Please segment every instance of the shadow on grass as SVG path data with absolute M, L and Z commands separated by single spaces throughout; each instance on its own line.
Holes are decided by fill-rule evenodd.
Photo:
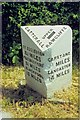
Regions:
M 39 94 L 35 91 L 31 89 L 31 88 L 26 85 L 22 85 L 24 86 L 20 85 L 18 89 L 6 88 L 2 88 L 2 97 L 6 97 L 7 100 L 8 98 L 10 103 L 11 103 L 22 102 L 21 104 L 19 105 L 22 106 L 23 106 L 23 103 L 22 105 L 23 101 L 26 103 L 25 106 L 26 107 L 29 105 L 33 105 L 34 104 L 35 106 L 36 102 L 42 104 L 43 99 L 46 99 L 44 98 Z

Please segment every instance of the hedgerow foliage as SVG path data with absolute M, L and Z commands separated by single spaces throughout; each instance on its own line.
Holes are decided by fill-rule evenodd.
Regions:
M 78 2 L 68 2 L 70 3 L 66 2 L 57 3 L 53 2 L 33 2 L 21 3 L 9 2 L 11 3 L 6 2 L 8 3 L 3 3 L 2 8 L 2 43 L 2 58 L 3 64 L 15 64 L 22 61 L 22 56 L 21 43 L 20 26 L 29 25 L 61 25 L 59 24 L 66 25 L 70 25 L 73 31 L 73 58 L 74 62 L 76 59 L 78 62 L 78 54 L 79 46 L 78 42 L 79 42 L 78 38 L 79 32 L 78 28 L 79 26 L 78 13 L 79 7 Z

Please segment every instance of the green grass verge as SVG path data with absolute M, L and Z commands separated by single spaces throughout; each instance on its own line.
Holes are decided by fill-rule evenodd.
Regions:
M 22 67 L 13 67 L 1 66 L 2 81 L 0 81 L 0 90 L 2 90 L 2 94 L 0 94 L 0 105 L 2 105 L 2 110 L 5 111 L 12 113 L 15 118 L 73 118 L 78 117 L 78 82 L 78 76 L 79 72 L 77 67 L 75 66 L 73 66 L 72 86 L 67 89 L 61 90 L 63 91 L 56 92 L 54 96 L 66 102 L 58 102 L 50 101 L 46 99 L 45 99 L 36 92 L 31 89 L 26 85 L 20 85 L 21 78 L 22 79 L 24 79 L 24 68 Z

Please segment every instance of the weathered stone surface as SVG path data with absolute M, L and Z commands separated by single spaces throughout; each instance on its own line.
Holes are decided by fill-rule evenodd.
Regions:
M 66 25 L 58 25 L 54 26 L 22 26 L 21 29 L 22 44 L 23 52 L 23 56 L 25 71 L 25 76 L 27 80 L 27 84 L 32 88 L 38 92 L 45 97 L 50 98 L 53 96 L 54 92 L 69 86 L 71 82 L 72 76 L 72 31 L 70 27 Z
M 12 118 L 13 117 L 11 113 L 7 112 L 0 111 L 0 120 L 3 118 Z

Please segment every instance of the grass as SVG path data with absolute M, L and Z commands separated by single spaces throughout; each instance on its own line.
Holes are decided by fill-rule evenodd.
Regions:
M 26 85 L 22 85 L 20 84 L 21 80 L 25 78 L 24 72 L 24 68 L 22 67 L 17 67 L 1 66 L 2 81 L 0 81 L 0 89 L 2 90 L 2 94 L 0 94 L 0 99 L 0 103 L 2 106 L 2 110 L 5 111 L 12 113 L 15 118 L 77 118 L 78 116 L 79 111 L 78 110 L 78 76 L 79 72 L 77 67 L 75 66 L 73 66 L 73 73 L 72 86 L 67 89 L 65 89 L 59 92 L 56 92 L 54 96 L 59 99 L 61 99 L 66 102 L 58 102 L 50 101 L 46 99 L 41 96 L 36 92 L 31 89 Z M 2 89 L 1 87 L 2 85 Z

